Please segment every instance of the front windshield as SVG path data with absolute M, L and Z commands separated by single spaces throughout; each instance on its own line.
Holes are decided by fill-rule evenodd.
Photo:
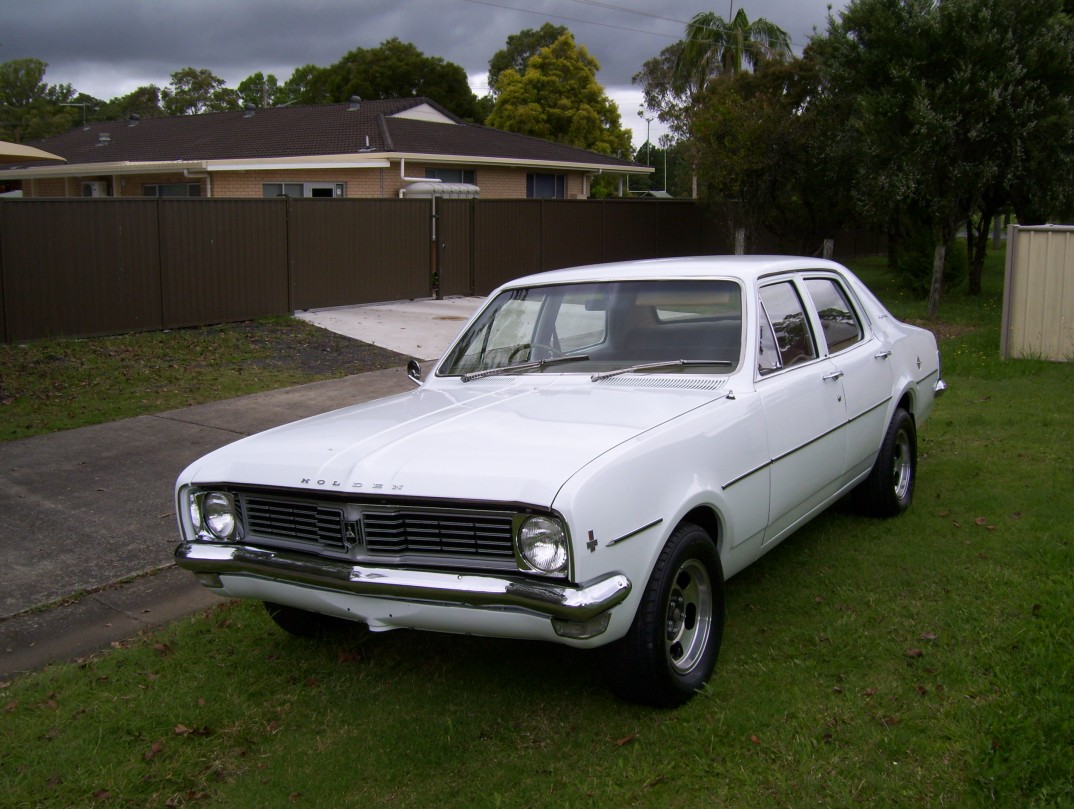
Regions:
M 659 372 L 729 373 L 739 365 L 742 341 L 742 296 L 738 283 L 728 280 L 653 280 L 568 284 L 507 290 L 496 297 L 452 347 L 438 373 L 449 376 L 544 372 L 593 374 L 661 363 L 688 362 L 679 366 L 659 368 Z

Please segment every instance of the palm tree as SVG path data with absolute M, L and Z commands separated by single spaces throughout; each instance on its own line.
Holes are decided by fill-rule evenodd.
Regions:
M 765 61 L 772 60 L 782 61 L 792 55 L 788 33 L 762 17 L 751 22 L 742 8 L 729 23 L 714 12 L 701 12 L 694 16 L 686 26 L 683 46 L 675 65 L 675 74 L 678 84 L 692 95 L 700 92 L 712 78 L 721 75 L 733 75 L 741 72 L 744 63 L 753 69 Z

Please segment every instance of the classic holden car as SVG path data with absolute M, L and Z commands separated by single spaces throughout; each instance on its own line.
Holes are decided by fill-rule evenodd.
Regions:
M 522 277 L 494 291 L 425 380 L 415 362 L 410 369 L 416 390 L 272 429 L 215 451 L 188 467 L 178 479 L 179 563 L 220 595 L 261 600 L 280 627 L 307 636 L 348 620 L 375 632 L 404 628 L 548 641 L 600 651 L 612 691 L 629 700 L 660 706 L 679 705 L 705 684 L 714 668 L 724 629 L 724 583 L 845 494 L 868 516 L 895 517 L 911 504 L 917 467 L 916 432 L 945 388 L 933 334 L 897 321 L 849 270 L 831 261 L 784 257 L 704 257 L 603 264 Z

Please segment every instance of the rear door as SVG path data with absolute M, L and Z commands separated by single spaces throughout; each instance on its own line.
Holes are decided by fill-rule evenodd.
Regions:
M 848 480 L 872 468 L 885 429 L 893 382 L 889 348 L 880 341 L 860 314 L 861 310 L 840 278 L 831 274 L 807 275 L 804 285 L 813 304 L 822 338 L 821 349 L 839 373 L 844 393 L 847 424 L 846 451 L 846 476 Z
M 768 282 L 759 289 L 760 341 L 756 388 L 763 404 L 772 470 L 769 524 L 764 543 L 777 540 L 810 516 L 838 490 L 843 477 L 846 452 L 846 413 L 839 371 L 821 352 L 811 316 L 796 280 L 789 277 Z

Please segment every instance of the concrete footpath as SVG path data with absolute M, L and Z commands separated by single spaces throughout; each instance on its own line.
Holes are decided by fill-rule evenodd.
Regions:
M 251 434 L 301 418 L 413 389 L 404 369 L 399 368 L 331 380 L 11 442 L 0 443 L 0 680 L 104 649 L 117 642 L 219 603 L 220 599 L 195 583 L 192 575 L 175 567 L 171 558 L 178 540 L 173 489 L 179 471 L 207 452 Z M 372 305 L 299 314 L 312 322 L 329 318 L 336 323 L 327 327 L 353 337 L 423 359 L 438 357 L 477 306 L 476 298 L 394 304 L 398 314 L 382 311 L 370 320 Z

